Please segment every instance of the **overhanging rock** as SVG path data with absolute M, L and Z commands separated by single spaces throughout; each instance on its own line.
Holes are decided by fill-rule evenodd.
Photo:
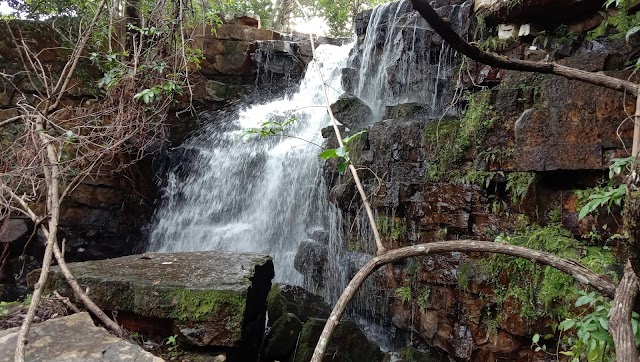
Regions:
M 149 253 L 105 260 L 69 264 L 70 269 L 82 287 L 89 289 L 89 295 L 101 309 L 118 313 L 118 322 L 125 325 L 127 329 L 149 334 L 178 335 L 181 342 L 197 346 L 209 346 L 228 347 L 232 350 L 255 350 L 249 347 L 259 343 L 263 332 L 266 309 L 266 297 L 269 291 L 274 273 L 272 259 L 264 254 L 217 252 L 166 253 Z M 66 296 L 73 298 L 73 293 L 58 267 L 52 267 L 46 289 L 51 292 L 55 290 Z M 36 283 L 38 271 L 29 275 L 30 286 Z

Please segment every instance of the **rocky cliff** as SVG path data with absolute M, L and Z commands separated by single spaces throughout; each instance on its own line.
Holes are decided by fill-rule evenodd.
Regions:
M 437 88 L 450 90 L 445 104 L 435 108 L 429 93 L 421 93 L 407 103 L 387 93 L 376 100 L 383 105 L 379 122 L 362 121 L 362 100 L 350 95 L 333 108 L 352 130 L 367 130 L 354 150 L 355 162 L 359 166 L 387 248 L 454 239 L 495 240 L 544 249 L 581 261 L 601 273 L 619 273 L 616 258 L 624 254 L 620 233 L 620 208 L 605 209 L 579 220 L 578 213 L 595 186 L 607 184 L 610 160 L 628 156 L 633 127 L 628 117 L 634 111 L 633 99 L 618 92 L 549 75 L 536 75 L 496 69 L 457 57 L 446 83 L 440 83 Z M 436 346 L 456 360 L 488 361 L 499 360 L 519 361 L 544 360 L 544 355 L 531 349 L 532 334 L 554 334 L 551 327 L 572 313 L 579 288 L 572 279 L 529 264 L 469 253 L 452 253 L 412 259 L 382 268 L 375 277 L 377 287 L 370 290 L 370 298 L 384 301 L 369 304 L 365 313 L 383 318 L 408 335 L 413 345 Z M 579 5 L 580 12 L 565 13 L 558 9 L 559 2 L 527 1 L 513 7 L 506 1 L 476 1 L 475 11 L 484 21 L 456 28 L 470 39 L 475 35 L 482 46 L 517 59 L 546 59 L 593 72 L 601 71 L 624 80 L 632 75 L 627 66 L 635 63 L 637 39 L 588 38 L 588 31 L 596 27 L 603 18 L 581 2 L 562 2 L 563 9 Z M 389 69 L 403 69 L 402 57 L 386 58 L 384 35 L 393 32 L 399 35 L 390 39 L 406 52 L 425 49 L 410 66 L 416 68 L 435 63 L 427 57 L 429 45 L 439 47 L 438 36 L 429 34 L 429 26 L 405 21 L 417 16 L 406 2 L 393 9 L 395 24 L 371 30 L 372 17 L 385 18 L 378 11 L 362 13 L 357 19 L 358 40 L 351 64 L 362 64 L 368 46 L 374 47 L 372 64 L 383 61 Z M 345 214 L 344 230 L 366 230 L 355 186 L 348 175 L 339 175 L 330 162 L 326 173 L 331 185 L 331 198 Z M 370 234 L 349 235 L 343 247 L 354 256 L 374 252 Z M 468 6 L 452 2 L 437 9 L 445 17 L 449 16 Z M 488 27 L 508 20 L 513 31 L 504 39 L 499 39 L 497 29 Z M 358 95 L 352 69 L 345 69 L 345 88 Z M 396 73 L 388 85 L 399 90 L 407 79 Z M 372 46 L 366 43 L 371 31 L 382 32 Z M 536 32 L 517 37 L 521 23 Z M 450 111 L 459 106 L 460 115 Z M 557 16 L 539 17 L 550 12 Z

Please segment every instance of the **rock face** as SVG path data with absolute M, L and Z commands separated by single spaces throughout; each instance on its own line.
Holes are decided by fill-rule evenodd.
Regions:
M 345 91 L 356 96 L 370 108 L 374 116 L 366 125 L 382 118 L 385 110 L 385 106 L 415 102 L 421 103 L 432 117 L 439 116 L 449 103 L 452 96 L 450 78 L 457 61 L 455 54 L 442 40 L 419 14 L 412 9 L 410 2 L 392 2 L 357 15 L 354 24 L 357 39 L 347 68 L 343 70 L 342 84 Z M 467 34 L 472 7 L 471 2 L 451 1 L 439 1 L 434 3 L 435 9 L 439 14 L 450 21 L 455 30 L 463 34 Z M 431 98 L 427 103 L 424 99 L 426 95 Z M 367 119 L 363 117 L 359 122 L 364 123 Z
M 126 341 L 114 336 L 103 328 L 94 326 L 93 321 L 88 313 L 85 312 L 46 321 L 32 326 L 29 335 L 29 343 L 26 348 L 25 359 L 32 362 L 47 362 L 62 361 L 75 362 L 94 361 L 117 362 L 121 361 L 142 362 L 162 362 L 163 359 L 156 357 L 139 346 Z M 13 361 L 18 328 L 0 331 L 0 361 L 5 362 Z
M 437 118 L 430 114 L 434 88 L 419 94 L 421 98 L 415 101 L 385 96 L 378 101 L 386 103 L 380 120 L 364 127 L 368 132 L 350 145 L 353 163 L 369 171 L 360 175 L 377 219 L 377 225 L 386 249 L 453 239 L 495 240 L 498 234 L 513 232 L 522 221 L 530 225 L 560 225 L 584 246 L 602 245 L 585 237 L 595 229 L 603 241 L 618 230 L 619 210 L 578 220 L 579 204 L 575 190 L 583 190 L 600 185 L 612 158 L 627 157 L 623 146 L 631 144 L 631 123 L 623 121 L 634 109 L 633 99 L 625 99 L 623 94 L 553 76 L 499 70 L 471 64 L 472 81 L 459 85 L 458 94 L 468 94 L 461 103 L 462 114 L 442 111 Z M 515 297 L 499 298 L 500 289 L 510 290 L 508 271 L 499 281 L 493 281 L 479 269 L 481 256 L 470 253 L 450 253 L 411 259 L 381 268 L 369 280 L 374 286 L 365 293 L 368 301 L 362 301 L 362 314 L 380 316 L 380 309 L 388 313 L 389 323 L 410 335 L 414 346 L 428 345 L 443 351 L 453 360 L 489 361 L 494 360 L 527 361 L 545 359 L 530 349 L 532 335 L 544 329 L 549 316 L 527 317 L 522 302 Z M 592 72 L 602 72 L 625 80 L 631 75 L 624 70 L 624 62 L 635 62 L 637 43 L 611 40 L 582 41 L 597 14 L 568 14 L 565 10 L 579 5 L 588 12 L 590 1 L 525 1 L 491 1 L 500 6 L 511 4 L 511 9 L 526 8 L 526 20 L 543 13 L 542 24 L 553 21 L 551 13 L 568 18 L 585 15 L 584 19 L 574 22 L 563 21 L 570 30 L 569 38 L 548 40 L 553 45 L 531 49 L 534 36 L 524 37 L 499 51 L 515 59 L 548 60 Z M 359 39 L 353 54 L 351 67 L 342 72 L 346 89 L 357 94 L 359 63 L 365 59 L 367 44 L 376 48 L 373 65 L 385 56 L 384 40 L 391 33 L 389 18 L 407 28 L 391 37 L 396 43 L 397 58 L 386 58 L 393 66 L 390 89 L 402 89 L 403 54 L 420 54 L 425 40 L 417 36 L 414 43 L 407 30 L 412 28 L 410 9 L 403 9 L 406 4 L 388 8 L 397 10 L 396 15 L 365 12 L 357 16 L 356 29 Z M 327 176 L 331 199 L 343 212 L 344 254 L 339 261 L 341 268 L 356 269 L 358 256 L 365 260 L 375 253 L 366 223 L 361 217 L 360 205 L 352 180 L 337 173 L 334 164 L 327 162 Z M 380 16 L 374 44 L 365 43 L 375 16 Z M 416 34 L 428 34 L 428 29 L 417 26 Z M 489 87 L 486 92 L 477 92 L 477 84 Z M 430 40 L 428 47 L 436 47 L 436 37 Z M 336 141 L 328 137 L 330 146 Z M 382 298 L 382 305 L 373 303 Z
M 147 329 L 149 325 L 164 325 L 169 328 L 160 332 L 166 335 L 177 333 L 181 342 L 195 346 L 210 346 L 225 347 L 242 354 L 242 358 L 251 358 L 260 342 L 264 326 L 266 307 L 266 298 L 274 272 L 271 257 L 249 253 L 209 252 L 192 253 L 150 253 L 106 260 L 70 264 L 70 269 L 83 287 L 90 290 L 89 295 L 101 309 L 120 312 L 118 320 L 130 330 L 153 334 L 158 332 L 157 328 Z M 46 288 L 50 291 L 57 290 L 63 295 L 73 298 L 73 294 L 58 268 L 53 267 Z M 38 279 L 36 273 L 32 273 L 29 278 L 32 284 Z
M 353 131 L 359 131 L 372 122 L 373 114 L 370 108 L 354 95 L 344 94 L 335 102 L 331 105 L 331 109 L 336 119 L 341 123 Z

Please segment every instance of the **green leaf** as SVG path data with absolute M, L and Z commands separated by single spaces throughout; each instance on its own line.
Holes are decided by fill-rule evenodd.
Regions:
M 540 335 L 536 333 L 532 338 L 533 343 L 537 344 L 538 343 L 540 339 Z
M 336 149 L 335 150 L 336 155 L 339 157 L 346 157 L 348 153 L 348 149 L 347 146 L 343 146 Z
M 582 306 L 586 304 L 590 303 L 590 302 L 592 298 L 588 295 L 582 295 L 582 296 L 578 298 L 575 304 L 576 307 Z
M 346 169 L 349 164 L 349 162 L 345 160 L 339 163 L 338 162 L 337 169 L 338 171 L 341 175 L 345 173 Z
M 367 132 L 366 130 L 363 130 L 343 139 L 343 143 L 347 145 L 354 140 L 359 137 L 363 134 Z
M 319 157 L 326 160 L 336 158 L 338 157 L 336 150 L 337 149 L 328 149 L 319 154 Z
M 629 29 L 625 35 L 625 38 L 628 43 L 630 37 L 639 31 L 640 31 L 640 26 L 635 26 L 630 29 Z
M 560 351 L 559 353 L 563 355 L 569 356 L 573 356 L 573 352 L 571 351 Z
M 567 319 L 563 321 L 558 325 L 558 328 L 564 331 L 567 331 L 571 329 L 575 325 L 576 321 L 572 319 Z

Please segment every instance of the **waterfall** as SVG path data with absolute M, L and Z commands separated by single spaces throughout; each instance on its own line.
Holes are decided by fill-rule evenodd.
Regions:
M 264 253 L 273 256 L 276 269 L 276 281 L 302 285 L 302 277 L 292 266 L 299 245 L 314 229 L 328 229 L 331 223 L 335 224 L 335 210 L 328 202 L 319 154 L 322 150 L 321 129 L 329 124 L 317 66 L 322 73 L 332 102 L 342 94 L 340 77 L 352 45 L 337 46 L 322 45 L 317 48 L 316 58 L 311 62 L 297 92 L 273 101 L 248 107 L 231 117 L 221 117 L 213 113 L 208 127 L 181 146 L 183 152 L 190 155 L 189 164 L 194 166 L 184 172 L 185 165 L 179 165 L 169 172 L 161 206 L 156 213 L 151 233 L 149 250 L 163 252 L 217 250 Z M 243 143 L 243 134 L 247 129 L 259 127 L 264 121 L 281 121 L 295 119 L 286 133 L 289 137 L 277 136 L 251 139 Z
M 433 30 L 429 25 L 417 12 L 413 11 L 409 0 L 382 4 L 373 9 L 366 25 L 361 47 L 353 55 L 349 65 L 357 73 L 352 89 L 347 89 L 369 106 L 373 113 L 375 121 L 384 118 L 385 107 L 406 103 L 416 103 L 428 110 L 427 115 L 431 118 L 440 118 L 448 107 L 453 93 L 450 86 L 451 76 L 457 63 L 456 54 Z M 462 11 L 466 7 L 471 7 L 470 3 L 463 5 L 455 5 L 446 9 L 453 26 L 458 30 L 462 29 L 463 18 L 468 11 Z

